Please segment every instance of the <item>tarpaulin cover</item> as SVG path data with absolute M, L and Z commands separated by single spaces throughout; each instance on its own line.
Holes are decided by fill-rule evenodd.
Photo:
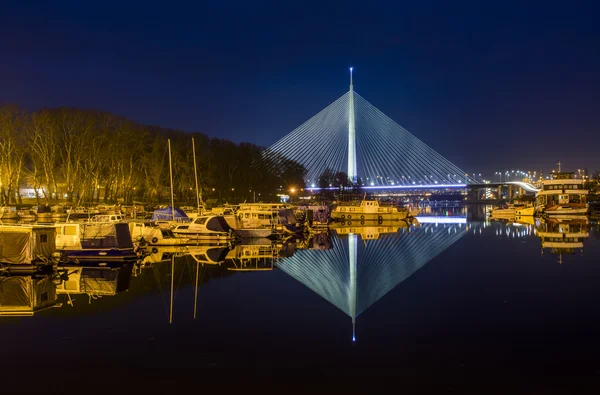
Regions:
M 220 216 L 214 216 L 207 221 L 205 225 L 208 230 L 223 232 L 228 232 L 231 228 L 226 221 L 224 217 Z
M 182 209 L 176 208 L 172 211 L 170 206 L 163 209 L 158 209 L 153 212 L 152 220 L 155 221 L 160 220 L 164 220 L 168 221 L 173 220 L 173 211 L 175 220 L 187 219 L 189 218 Z
M 32 232 L 31 228 L 27 228 L 19 229 L 15 227 L 13 228 L 4 228 L 0 229 L 0 262 L 12 264 L 22 264 L 31 263 L 33 257 L 32 244 L 31 240 L 32 236 Z

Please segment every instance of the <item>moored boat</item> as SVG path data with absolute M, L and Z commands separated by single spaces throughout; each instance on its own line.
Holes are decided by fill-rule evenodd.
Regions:
M 582 179 L 573 178 L 573 172 L 554 172 L 549 180 L 544 180 L 542 184 L 542 190 L 536 194 L 536 208 L 537 212 L 550 216 L 558 216 L 585 215 L 588 211 L 588 205 L 586 201 L 589 191 L 584 188 L 584 183 Z
M 359 206 L 355 205 L 339 205 L 333 210 L 331 215 L 332 219 L 350 222 L 355 221 L 376 221 L 380 222 L 387 221 L 397 221 L 406 219 L 409 215 L 409 211 L 405 209 L 400 210 L 396 207 L 387 207 L 381 206 L 377 200 L 362 200 Z

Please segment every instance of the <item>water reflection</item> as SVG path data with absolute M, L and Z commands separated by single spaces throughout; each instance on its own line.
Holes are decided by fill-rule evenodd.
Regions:
M 537 235 L 541 240 L 542 254 L 547 250 L 559 257 L 559 262 L 562 263 L 563 255 L 570 254 L 574 254 L 577 252 L 583 253 L 584 242 L 590 235 L 588 228 L 588 218 L 579 216 L 577 217 L 569 217 L 540 219 L 536 225 Z
M 58 306 L 58 301 L 56 288 L 51 275 L 43 276 L 20 276 L 0 277 L 0 316 L 31 316 L 35 313 L 48 308 Z
M 332 248 L 327 250 L 302 250 L 277 264 L 279 268 L 341 310 L 352 319 L 353 329 L 357 317 L 399 284 L 432 259 L 465 235 L 467 228 L 463 223 L 451 223 L 448 219 L 445 224 L 440 221 L 411 226 L 406 223 L 396 228 L 376 227 L 342 227 L 333 231 L 331 236 Z
M 173 306 L 178 290 L 184 287 L 194 287 L 194 303 L 193 318 L 197 313 L 197 303 L 201 287 L 213 278 L 227 278 L 241 272 L 259 272 L 266 276 L 279 269 L 345 313 L 354 325 L 358 316 L 430 261 L 466 235 L 534 241 L 547 256 L 557 256 L 561 264 L 564 256 L 583 252 L 584 243 L 590 236 L 590 226 L 586 217 L 552 219 L 516 218 L 500 221 L 471 221 L 463 209 L 454 210 L 444 208 L 440 215 L 419 216 L 413 223 L 403 222 L 387 223 L 365 226 L 351 226 L 341 223 L 333 225 L 330 230 L 317 231 L 285 240 L 254 239 L 242 240 L 234 245 L 212 245 L 152 247 L 139 262 L 105 265 L 101 262 L 60 267 L 51 273 L 22 276 L 0 276 L 0 316 L 30 316 L 40 311 L 50 314 L 73 314 L 78 311 L 102 311 L 108 307 L 126 303 L 151 293 L 159 293 L 165 303 L 165 321 L 174 322 Z M 265 277 L 266 281 L 277 281 L 277 277 Z M 479 243 L 483 246 L 487 241 L 482 239 Z

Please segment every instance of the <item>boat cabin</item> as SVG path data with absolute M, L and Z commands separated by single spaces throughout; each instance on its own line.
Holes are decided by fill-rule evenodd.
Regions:
M 14 225 L 12 226 L 4 225 L 0 227 L 0 262 L 11 264 L 31 264 L 43 258 L 49 259 L 56 250 L 56 246 L 55 242 L 56 236 L 56 230 L 53 226 L 33 225 Z

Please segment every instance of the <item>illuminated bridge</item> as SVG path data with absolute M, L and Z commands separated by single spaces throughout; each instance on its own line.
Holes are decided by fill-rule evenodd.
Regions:
M 403 231 L 385 234 L 376 240 L 362 240 L 357 233 L 350 233 L 346 236 L 332 236 L 332 247 L 327 250 L 299 250 L 292 256 L 278 263 L 279 268 L 341 310 L 351 318 L 353 330 L 353 342 L 355 338 L 355 323 L 358 316 L 428 262 L 437 256 L 467 233 L 466 218 L 438 217 L 423 217 L 419 228 L 408 228 Z M 360 227 L 354 231 L 359 232 Z
M 307 168 L 306 183 L 308 187 L 315 188 L 319 186 L 319 178 L 327 168 L 334 173 L 345 172 L 352 181 L 361 179 L 364 186 L 373 188 L 388 187 L 402 188 L 447 187 L 463 187 L 471 181 L 466 173 L 384 114 L 354 91 L 351 67 L 349 91 L 263 152 L 263 157 L 275 164 L 285 158 L 294 160 Z

